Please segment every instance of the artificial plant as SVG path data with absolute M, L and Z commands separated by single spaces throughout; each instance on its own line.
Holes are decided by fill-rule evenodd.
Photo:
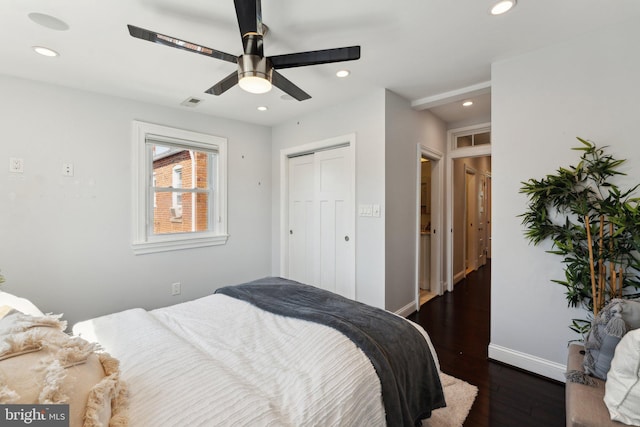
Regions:
M 568 305 L 572 307 L 583 306 L 595 315 L 612 298 L 626 298 L 632 296 L 632 288 L 637 290 L 640 285 L 638 278 L 640 267 L 638 251 L 640 247 L 640 216 L 639 199 L 633 196 L 637 186 L 623 192 L 612 180 L 617 176 L 625 174 L 618 169 L 626 161 L 616 159 L 590 141 L 578 138 L 582 145 L 573 149 L 582 152 L 578 165 L 560 169 L 540 180 L 532 179 L 522 183 L 520 191 L 528 196 L 527 211 L 521 215 L 527 239 L 536 246 L 549 238 L 554 245 L 548 252 L 562 256 L 565 267 L 565 279 L 552 281 L 565 287 Z M 583 320 L 574 320 L 571 329 L 583 333 L 588 329 L 590 322 Z

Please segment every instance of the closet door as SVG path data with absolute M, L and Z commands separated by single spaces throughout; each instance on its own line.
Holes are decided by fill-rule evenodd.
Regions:
M 289 178 L 288 182 L 289 196 L 289 265 L 288 278 L 300 282 L 314 285 L 316 283 L 315 276 L 314 260 L 316 256 L 314 245 L 315 197 L 314 186 L 314 154 L 297 157 L 289 159 Z
M 315 156 L 318 209 L 319 245 L 319 279 L 318 286 L 350 298 L 355 298 L 355 284 L 353 278 L 354 267 L 353 262 L 354 243 L 352 226 L 354 211 L 352 192 L 349 184 L 351 180 L 348 161 L 349 149 L 345 147 L 319 152 Z
M 355 243 L 353 234 L 355 218 L 352 186 L 351 151 L 347 146 L 318 152 L 300 157 L 290 158 L 289 164 L 289 278 L 334 292 L 350 298 L 355 298 Z

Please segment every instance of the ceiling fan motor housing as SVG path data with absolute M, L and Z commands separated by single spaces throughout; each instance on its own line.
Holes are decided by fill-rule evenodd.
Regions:
M 255 55 L 245 55 L 238 56 L 238 76 L 239 80 L 245 77 L 259 77 L 271 81 L 273 67 L 272 67 L 268 58 Z

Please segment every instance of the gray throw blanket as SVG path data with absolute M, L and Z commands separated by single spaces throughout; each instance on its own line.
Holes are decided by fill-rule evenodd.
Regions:
M 446 406 L 439 375 L 429 348 L 423 336 L 405 320 L 393 314 L 312 286 L 306 285 L 280 278 L 266 278 L 244 284 L 220 288 L 215 292 L 248 302 L 257 307 L 273 313 L 319 323 L 334 328 L 348 337 L 368 356 L 380 379 L 387 426 L 420 426 L 421 420 L 431 416 L 432 410 Z

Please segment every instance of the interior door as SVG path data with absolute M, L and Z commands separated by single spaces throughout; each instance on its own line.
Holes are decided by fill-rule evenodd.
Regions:
M 486 264 L 486 252 L 487 227 L 486 220 L 487 216 L 486 201 L 486 176 L 483 174 L 479 174 L 479 188 L 476 194 L 476 202 L 478 206 L 478 221 L 477 234 L 478 240 L 477 263 L 478 266 L 482 266 Z
M 355 254 L 354 227 L 355 214 L 353 196 L 351 150 L 347 147 L 341 147 L 289 159 L 289 255 L 288 270 L 290 279 L 320 287 L 350 298 L 355 298 Z
M 289 261 L 288 278 L 302 283 L 315 284 L 314 257 L 314 206 L 315 202 L 314 191 L 314 156 L 312 154 L 289 159 L 289 178 L 288 182 L 289 196 L 289 248 L 288 255 Z
M 492 228 L 491 229 L 492 201 L 492 182 L 491 175 L 487 175 L 486 186 L 486 202 L 487 218 L 486 222 L 487 226 L 486 228 L 487 230 L 486 255 L 490 260 L 491 256 Z
M 478 209 L 477 198 L 476 170 L 465 167 L 465 182 L 466 204 L 465 214 L 466 220 L 465 250 L 466 261 L 465 268 L 466 274 L 477 269 L 478 254 L 478 244 L 477 227 L 478 223 L 477 212 Z
M 351 255 L 354 251 L 353 232 L 351 225 L 351 221 L 354 211 L 348 173 L 349 169 L 347 160 L 350 150 L 346 147 L 315 153 L 316 177 L 317 188 L 319 240 L 319 287 L 329 290 L 350 298 L 355 298 L 355 287 L 352 279 L 354 268 Z

